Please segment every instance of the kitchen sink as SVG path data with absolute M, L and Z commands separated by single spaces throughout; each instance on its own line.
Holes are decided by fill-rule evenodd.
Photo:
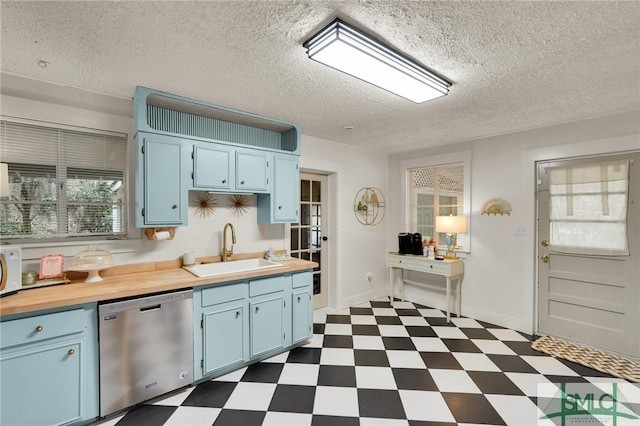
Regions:
M 226 274 L 259 270 L 281 266 L 281 264 L 261 259 L 254 259 L 256 258 L 233 261 L 222 262 L 203 264 L 199 264 L 183 268 L 198 277 L 208 277 Z

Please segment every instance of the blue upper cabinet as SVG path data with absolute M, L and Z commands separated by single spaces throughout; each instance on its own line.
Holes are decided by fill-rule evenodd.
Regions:
M 216 192 L 241 193 L 252 193 L 268 197 L 268 212 L 262 212 L 265 207 L 259 207 L 260 223 L 297 222 L 297 208 L 299 189 L 299 175 L 296 163 L 300 153 L 300 131 L 297 125 L 143 87 L 137 87 L 134 98 L 134 127 L 137 159 L 135 175 L 136 223 L 137 227 L 178 226 L 187 224 L 188 191 L 192 189 Z M 281 164 L 276 170 L 274 161 Z
M 295 155 L 278 154 L 274 154 L 272 169 L 272 185 L 270 194 L 266 195 L 258 194 L 258 223 L 297 223 L 299 219 L 300 185 L 298 162 L 299 157 Z
M 234 151 L 230 146 L 200 142 L 193 145 L 193 186 L 195 189 L 212 190 L 229 190 L 235 187 L 233 180 L 235 174 L 235 158 Z
M 236 179 L 235 186 L 238 191 L 247 192 L 264 193 L 269 192 L 269 156 L 267 152 L 256 150 L 243 149 L 236 152 Z
M 185 145 L 181 139 L 139 132 L 136 136 L 135 143 L 137 160 L 136 175 L 135 210 L 136 226 L 140 228 L 158 226 L 178 226 L 187 224 L 188 191 L 185 186 L 188 163 L 186 162 Z

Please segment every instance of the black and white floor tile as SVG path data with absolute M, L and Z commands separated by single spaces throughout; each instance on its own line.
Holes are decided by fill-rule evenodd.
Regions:
M 551 357 L 530 348 L 531 336 L 468 318 L 452 318 L 448 324 L 442 311 L 408 302 L 373 301 L 342 311 L 314 317 L 314 338 L 304 346 L 199 385 L 135 407 L 126 413 L 99 422 L 100 426 L 205 426 L 251 426 L 255 425 L 292 426 L 415 426 L 438 425 L 535 425 L 542 414 L 536 406 L 538 383 L 578 382 L 591 383 L 624 381 L 568 361 Z

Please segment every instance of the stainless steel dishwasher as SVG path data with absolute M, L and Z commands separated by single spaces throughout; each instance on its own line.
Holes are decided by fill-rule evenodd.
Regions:
M 99 305 L 100 391 L 100 415 L 104 416 L 181 387 L 191 384 L 193 380 L 193 290 L 188 290 L 114 302 Z

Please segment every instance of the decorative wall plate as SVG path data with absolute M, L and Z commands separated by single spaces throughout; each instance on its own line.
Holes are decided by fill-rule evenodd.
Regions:
M 496 197 L 488 199 L 484 202 L 482 207 L 481 214 L 494 215 L 510 215 L 512 208 L 509 202 L 501 198 Z

